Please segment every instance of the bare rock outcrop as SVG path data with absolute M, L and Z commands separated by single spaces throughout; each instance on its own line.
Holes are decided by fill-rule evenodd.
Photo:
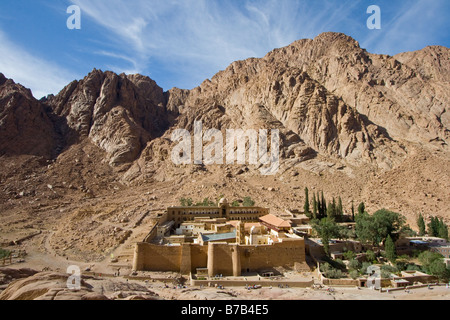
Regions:
M 107 298 L 93 292 L 90 285 L 88 285 L 85 281 L 81 280 L 81 286 L 80 290 L 73 291 L 67 288 L 67 283 L 68 275 L 49 272 L 42 272 L 26 278 L 15 281 L 8 286 L 4 291 L 0 293 L 0 300 L 108 300 Z
M 147 142 L 161 135 L 166 129 L 168 125 L 165 106 L 165 97 L 162 89 L 150 78 L 139 75 L 118 75 L 111 72 L 104 72 L 94 69 L 89 75 L 82 80 L 73 82 L 65 88 L 56 96 L 51 98 L 46 102 L 58 116 L 66 117 L 68 126 L 75 132 L 75 136 L 67 137 L 72 141 L 86 138 L 90 138 L 97 146 L 106 151 L 109 157 L 109 163 L 114 166 L 132 162 L 136 159 Z
M 16 83 L 10 79 L 6 79 L 4 75 L 0 73 L 0 155 L 24 155 L 22 154 L 51 158 L 54 153 L 56 146 L 56 135 L 53 124 L 42 104 L 39 103 L 33 96 L 30 90 Z

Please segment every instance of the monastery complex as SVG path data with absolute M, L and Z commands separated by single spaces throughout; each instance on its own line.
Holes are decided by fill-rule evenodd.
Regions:
M 221 199 L 217 207 L 170 207 L 153 228 L 143 242 L 136 244 L 134 253 L 133 270 L 138 271 L 159 271 L 176 272 L 186 275 L 193 274 L 213 277 L 217 275 L 226 276 L 240 276 L 244 273 L 255 272 L 261 273 L 270 272 L 277 267 L 288 267 L 297 270 L 309 270 L 305 260 L 305 241 L 303 237 L 297 235 L 290 222 L 271 214 L 268 208 L 254 207 L 231 207 L 226 199 Z

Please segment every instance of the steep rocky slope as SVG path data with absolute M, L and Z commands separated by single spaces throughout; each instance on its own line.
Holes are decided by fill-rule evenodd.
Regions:
M 46 113 L 44 108 L 32 95 L 31 91 L 9 79 L 6 79 L 3 74 L 0 74 L 0 155 L 5 155 L 10 156 L 26 154 L 39 156 L 50 158 L 54 155 L 57 144 L 57 135 L 54 129 L 53 123 Z
M 147 77 L 139 75 L 117 75 L 111 72 L 102 72 L 94 69 L 86 78 L 80 81 L 74 81 L 65 88 L 55 97 L 51 97 L 44 102 L 53 109 L 54 113 L 67 119 L 67 127 L 73 131 L 67 137 L 70 143 L 87 137 L 95 144 L 107 152 L 109 163 L 116 166 L 136 160 L 146 143 L 159 136 L 167 129 L 168 123 L 165 107 L 165 101 L 163 90 L 153 81 Z

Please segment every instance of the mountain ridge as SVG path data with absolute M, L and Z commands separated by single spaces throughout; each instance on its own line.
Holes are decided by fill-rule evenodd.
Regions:
M 450 49 L 443 47 L 428 47 L 418 51 L 391 56 L 372 54 L 361 48 L 356 40 L 343 34 L 325 32 L 314 39 L 299 40 L 285 47 L 273 50 L 262 57 L 236 61 L 192 90 L 175 88 L 165 91 L 147 76 L 118 74 L 95 69 L 82 79 L 71 82 L 56 95 L 36 100 L 29 90 L 0 74 L 0 163 L 0 208 L 9 217 L 26 214 L 33 220 L 44 221 L 47 217 L 36 208 L 46 202 L 51 209 L 49 215 L 59 218 L 63 212 L 78 210 L 93 201 L 109 201 L 126 211 L 131 199 L 141 208 L 175 204 L 180 197 L 204 198 L 224 194 L 231 199 L 250 195 L 259 203 L 277 210 L 302 207 L 303 196 L 300 191 L 307 187 L 316 191 L 323 190 L 327 195 L 365 203 L 368 210 L 384 207 L 401 212 L 413 222 L 417 213 L 436 214 L 448 219 L 450 160 L 448 145 L 450 121 L 447 109 L 450 100 L 449 65 Z M 201 121 L 205 130 L 215 128 L 225 133 L 227 129 L 280 129 L 280 171 L 273 177 L 261 177 L 257 165 L 198 165 L 176 166 L 170 159 L 175 143 L 170 139 L 175 129 L 185 129 L 194 134 L 194 121 Z M 155 202 L 142 195 L 148 193 L 159 200 Z

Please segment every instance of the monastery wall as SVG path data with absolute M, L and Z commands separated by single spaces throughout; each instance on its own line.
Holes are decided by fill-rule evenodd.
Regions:
M 305 263 L 305 245 L 303 239 L 284 239 L 283 242 L 270 245 L 244 246 L 235 244 L 219 243 L 210 243 L 204 246 L 193 244 L 184 244 L 180 246 L 160 246 L 148 243 L 140 243 L 136 244 L 133 264 L 133 270 L 140 271 L 157 271 L 180 272 L 183 274 L 195 273 L 197 268 L 208 268 L 208 273 L 210 277 L 220 274 L 226 276 L 240 276 L 242 272 L 251 272 L 265 270 L 281 266 L 288 266 L 292 267 L 297 263 Z

